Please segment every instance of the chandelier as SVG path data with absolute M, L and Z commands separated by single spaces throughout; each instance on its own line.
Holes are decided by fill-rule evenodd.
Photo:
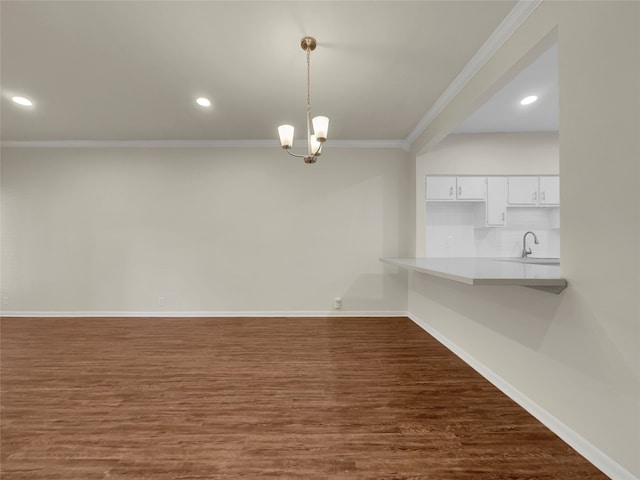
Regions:
M 311 164 L 315 163 L 322 152 L 322 145 L 327 139 L 328 125 L 329 121 L 328 117 L 322 116 L 317 116 L 311 119 L 310 95 L 310 52 L 316 49 L 317 43 L 313 37 L 307 36 L 301 39 L 301 48 L 306 51 L 307 63 L 307 104 L 306 111 L 307 133 L 307 154 L 303 155 L 295 154 L 290 151 L 293 145 L 294 133 L 294 127 L 291 125 L 280 125 L 278 129 L 281 145 L 289 154 L 295 157 L 303 158 L 305 163 Z M 311 125 L 313 125 L 314 134 L 311 133 Z

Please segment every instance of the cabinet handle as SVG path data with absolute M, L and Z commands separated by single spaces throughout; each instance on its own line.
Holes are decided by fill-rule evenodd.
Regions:
M 537 192 L 533 192 L 532 197 L 533 201 L 537 201 Z
M 451 186 L 449 190 L 449 194 L 451 198 L 452 197 L 454 193 L 453 188 L 455 187 Z
M 543 192 L 545 191 L 541 192 L 540 197 L 541 195 L 541 200 L 544 201 L 545 201 L 545 192 Z
M 460 185 L 458 188 L 458 196 L 461 196 L 462 192 L 462 188 Z
M 505 212 L 502 212 L 502 220 L 504 223 L 505 219 Z

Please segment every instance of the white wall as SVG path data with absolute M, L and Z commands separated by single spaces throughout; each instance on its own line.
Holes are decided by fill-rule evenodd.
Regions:
M 406 275 L 379 263 L 378 257 L 407 255 L 409 221 L 407 188 L 410 173 L 408 153 L 397 150 L 328 149 L 317 164 L 309 166 L 277 149 L 66 149 L 10 148 L 2 150 L 2 295 L 4 312 L 323 312 L 333 310 L 333 298 L 343 296 L 343 311 L 407 311 Z
M 451 134 L 431 148 L 418 156 L 419 171 L 429 175 L 444 174 L 501 175 L 557 175 L 559 171 L 559 136 L 557 132 L 529 132 L 521 133 Z
M 520 287 L 473 287 L 416 273 L 410 274 L 409 309 L 416 317 L 506 381 L 622 467 L 612 478 L 628 478 L 628 471 L 640 478 L 640 258 L 637 251 L 640 244 L 640 119 L 640 2 L 544 2 L 527 20 L 444 111 L 414 145 L 416 154 L 431 147 L 452 130 L 505 75 L 512 75 L 514 66 L 557 34 L 559 41 L 561 211 L 562 237 L 562 271 L 570 286 L 559 296 Z M 425 196 L 420 183 L 424 172 L 450 173 L 451 166 L 441 161 L 430 162 L 428 153 L 416 160 L 416 200 Z M 422 210 L 416 207 L 416 247 L 423 245 L 421 224 Z M 465 170 L 455 173 L 479 173 Z

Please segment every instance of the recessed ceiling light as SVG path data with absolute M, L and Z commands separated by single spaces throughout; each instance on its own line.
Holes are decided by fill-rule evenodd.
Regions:
M 16 103 L 23 106 L 31 106 L 33 105 L 31 101 L 25 97 L 15 96 L 11 99 Z
M 528 105 L 536 101 L 537 101 L 538 97 L 534 95 L 530 96 L 528 96 L 522 99 L 520 102 L 521 105 Z
M 202 97 L 201 97 L 196 100 L 196 102 L 197 104 L 203 107 L 207 107 L 211 106 L 211 102 L 209 99 Z

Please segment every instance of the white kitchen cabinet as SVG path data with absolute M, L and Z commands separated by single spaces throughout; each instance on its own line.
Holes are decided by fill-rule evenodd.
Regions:
M 508 204 L 511 206 L 560 206 L 559 176 L 513 176 L 508 178 Z
M 507 181 L 507 177 L 487 177 L 486 212 L 486 227 L 501 227 L 506 225 L 507 207 L 507 193 L 508 195 Z
M 457 177 L 456 182 L 457 186 L 456 197 L 459 200 L 484 200 L 486 197 L 486 177 L 469 176 L 467 177 Z
M 457 200 L 466 201 L 483 201 L 486 197 L 486 177 L 472 176 L 455 177 L 453 176 L 427 176 L 425 186 L 426 196 L 426 200 L 435 201 Z
M 426 193 L 426 200 L 456 200 L 456 177 L 450 176 L 427 176 L 425 185 Z
M 560 185 L 558 176 L 541 176 L 539 179 L 539 205 L 560 205 Z
M 508 204 L 512 206 L 525 205 L 538 205 L 538 176 L 512 176 L 508 178 Z

